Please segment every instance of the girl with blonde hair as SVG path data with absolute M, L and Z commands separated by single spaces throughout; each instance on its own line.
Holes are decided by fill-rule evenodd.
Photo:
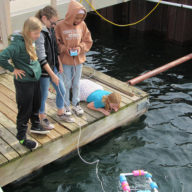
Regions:
M 41 98 L 40 85 L 39 81 L 41 74 L 41 68 L 37 58 L 34 42 L 36 40 L 39 38 L 42 27 L 41 23 L 38 19 L 34 17 L 30 17 L 24 22 L 23 31 L 20 33 L 14 33 L 11 37 L 11 41 L 9 46 L 4 50 L 0 54 L 0 66 L 8 70 L 14 74 L 14 83 L 16 91 L 16 100 L 18 108 L 17 121 L 17 138 L 21 144 L 30 149 L 35 149 L 39 145 L 34 141 L 27 139 L 26 134 L 28 126 L 28 122 L 30 118 L 32 126 L 30 132 L 32 133 L 46 134 L 50 132 L 46 130 L 41 126 L 39 118 L 39 111 L 41 102 Z M 8 62 L 11 58 L 13 65 Z
M 80 100 L 88 102 L 88 103 L 87 107 L 93 110 L 101 112 L 105 115 L 108 116 L 113 109 L 116 113 L 119 110 L 121 101 L 121 96 L 119 93 L 115 92 L 110 92 L 105 90 L 104 91 L 102 86 L 90 80 L 86 79 L 81 79 L 80 82 Z

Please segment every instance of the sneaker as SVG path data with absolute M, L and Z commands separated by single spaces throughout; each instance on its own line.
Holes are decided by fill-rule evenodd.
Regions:
M 84 111 L 81 107 L 79 103 L 77 105 L 72 107 L 72 109 L 77 116 L 80 116 L 84 114 Z
M 51 130 L 54 129 L 54 125 L 50 123 L 48 119 L 46 118 L 45 118 L 41 120 L 41 124 L 43 127 L 44 128 L 47 130 Z
M 75 119 L 70 116 L 68 116 L 64 114 L 60 115 L 57 115 L 60 120 L 64 120 L 66 122 L 70 123 L 74 123 L 75 121 Z
M 33 124 L 30 131 L 31 133 L 42 134 L 47 134 L 51 131 L 44 129 L 46 128 L 42 128 L 44 127 L 40 124 L 36 124 L 34 127 Z
M 35 141 L 27 139 L 23 139 L 25 140 L 20 140 L 19 143 L 29 149 L 32 150 L 32 149 L 36 149 L 38 147 L 38 143 Z
M 72 115 L 72 111 L 71 111 L 70 107 L 65 107 L 64 112 L 65 115 L 67 116 L 71 116 Z

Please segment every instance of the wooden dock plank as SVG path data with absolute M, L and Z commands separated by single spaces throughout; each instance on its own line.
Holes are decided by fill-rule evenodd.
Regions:
M 82 119 L 80 120 L 79 118 L 80 121 L 85 123 L 85 121 L 88 123 L 94 122 L 96 119 L 90 115 L 88 115 L 90 114 L 86 112 L 82 115 L 84 116 L 79 117 Z M 51 93 L 51 99 L 49 98 L 47 102 L 48 103 L 54 108 L 55 108 L 56 104 L 55 106 L 56 100 L 55 102 L 56 96 L 56 94 L 55 93 Z
M 97 119 L 97 120 L 105 116 L 104 115 L 104 114 L 100 112 L 92 110 L 88 108 L 87 107 L 87 103 L 85 102 L 81 102 L 81 106 L 85 112 L 86 112 L 90 115 Z
M 50 117 L 52 118 L 60 124 L 70 131 L 76 130 L 76 126 L 77 127 L 75 123 L 68 123 L 64 121 L 62 121 L 60 120 L 52 106 L 51 107 L 48 103 L 46 106 L 46 114 Z
M 130 99 L 134 101 L 140 99 L 138 98 L 144 97 L 148 95 L 147 93 L 132 86 L 130 86 L 126 83 L 109 76 L 101 72 L 97 71 L 92 68 L 85 66 L 83 68 L 83 74 L 89 77 L 91 77 L 91 79 L 96 79 L 98 81 L 102 82 L 102 83 L 107 85 L 127 95 Z
M 12 100 L 4 95 L 1 91 L 0 89 L 0 101 L 4 103 L 6 103 L 7 106 L 15 112 L 17 113 L 17 104 Z M 39 140 L 39 142 L 43 144 L 45 141 L 45 143 L 48 142 L 49 139 L 47 138 L 43 138 L 46 137 L 42 135 L 38 136 L 40 135 L 37 136 L 37 134 L 31 134 L 32 136 L 38 140 Z M 59 133 L 54 130 L 53 130 L 48 134 L 46 135 L 51 139 L 55 139 L 61 136 L 60 133 Z M 6 90 L 9 92 L 9 96 L 10 94 L 12 99 L 13 97 L 13 95 L 11 95 L 11 91 Z
M 28 174 L 53 161 L 68 154 L 73 151 L 76 150 L 77 140 L 79 132 L 77 131 L 70 134 L 47 144 L 40 148 L 40 149 L 28 154 L 27 155 L 9 163 L 2 167 L 0 167 L 0 172 L 3 172 L 4 174 L 2 177 L 0 174 L 0 185 L 3 186 L 27 174 Z M 86 144 L 107 133 L 118 127 L 125 123 L 133 121 L 144 113 L 145 113 L 146 109 L 143 109 L 139 111 L 137 106 L 139 102 L 140 103 L 145 102 L 146 99 L 142 99 L 137 103 L 132 103 L 129 107 L 121 109 L 116 113 L 112 113 L 111 115 L 101 119 L 89 125 L 82 129 L 82 133 L 80 143 L 81 146 Z M 17 173 L 12 172 L 17 168 Z
M 71 133 L 70 131 L 63 126 L 58 123 L 52 118 L 48 116 L 48 120 L 53 124 L 54 124 L 55 128 L 55 130 L 63 136 L 64 136 Z
M 18 111 L 16 102 L 12 100 L 1 92 L 1 89 L 0 92 L 0 101 L 7 105 L 7 106 L 15 112 L 17 113 Z
M 5 116 L 4 114 L 0 112 L 0 124 L 2 125 L 10 132 L 16 137 L 17 133 L 16 124 Z M 35 139 L 33 138 L 29 135 L 27 133 L 27 138 L 31 139 Z M 40 145 L 38 142 L 39 146 L 40 146 Z
M 18 157 L 19 157 L 19 154 L 12 148 L 3 140 L 0 138 L 0 153 L 4 155 L 3 156 L 7 158 L 9 161 Z
M 20 155 L 22 155 L 28 152 L 30 151 L 25 147 L 20 144 L 14 135 L 10 132 L 4 127 L 0 124 L 0 138 L 2 139 L 10 146 Z
M 3 93 L 9 98 L 14 101 L 15 101 L 15 95 L 14 91 L 11 90 L 2 84 L 1 83 L 0 81 L 0 91 Z
M 0 112 L 4 114 L 5 116 L 16 124 L 16 116 L 17 116 L 16 112 L 13 111 L 3 103 L 0 101 Z M 50 141 L 51 140 L 48 136 L 44 135 L 29 134 L 34 138 L 35 138 L 35 141 L 36 139 L 39 143 L 44 144 Z
M 55 128 L 56 131 L 62 135 L 68 134 L 70 132 L 62 126 L 60 125 L 50 117 L 48 117 L 49 121 L 54 124 Z M 6 96 L 12 100 L 15 101 L 15 93 L 11 90 L 4 86 L 5 85 L 0 84 L 0 92 L 5 93 L 6 93 Z M 15 130 L 16 125 L 11 121 L 11 123 L 9 119 L 6 120 L 6 121 L 1 118 L 2 116 L 3 118 L 3 114 L 1 112 L 0 115 L 0 120 L 1 124 L 3 122 L 9 122 L 6 125 L 4 124 L 5 127 L 7 127 L 12 124 L 13 130 L 11 130 L 13 134 L 13 132 L 14 132 L 16 136 L 16 128 Z M 4 115 L 4 119 L 6 118 Z M 29 134 L 28 137 L 30 137 Z
M 0 153 L 0 166 L 1 166 L 9 161 Z

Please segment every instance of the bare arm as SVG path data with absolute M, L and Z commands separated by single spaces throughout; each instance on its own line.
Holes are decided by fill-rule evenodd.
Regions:
M 90 109 L 101 112 L 102 113 L 106 116 L 110 115 L 110 112 L 107 111 L 103 108 L 95 108 L 94 106 L 94 102 L 92 102 L 90 103 L 86 106 Z
M 59 73 L 63 73 L 63 65 L 60 59 L 59 54 L 58 56 L 59 68 Z
M 59 78 L 57 76 L 50 67 L 48 63 L 46 63 L 43 67 L 47 72 L 51 78 L 54 83 L 58 86 L 59 84 Z

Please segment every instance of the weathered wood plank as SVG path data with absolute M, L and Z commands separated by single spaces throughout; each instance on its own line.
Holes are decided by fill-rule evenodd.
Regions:
M 16 124 L 5 116 L 4 114 L 0 112 L 0 124 L 2 125 L 10 132 L 16 137 L 17 133 Z M 35 140 L 33 139 L 35 138 L 33 138 L 29 135 L 27 133 L 27 138 Z M 40 147 L 40 143 L 38 143 L 39 145 Z
M 72 116 L 75 120 L 75 124 L 78 126 L 84 126 L 89 123 L 88 122 L 88 121 L 84 119 L 85 117 L 84 118 L 78 117 L 74 115 Z M 47 105 L 51 105 L 49 106 L 52 107 L 52 108 L 55 112 L 56 114 L 57 110 L 54 106 L 55 105 L 55 101 L 53 100 L 48 100 Z M 73 129 L 72 131 L 74 131 Z
M 77 139 L 80 132 L 76 131 L 52 142 L 36 150 L 32 153 L 30 153 L 26 156 L 19 159 L 11 162 L 7 165 L 0 167 L 0 172 L 3 172 L 4 174 L 0 176 L 0 186 L 3 186 L 25 175 L 30 173 L 35 170 L 71 152 L 76 149 Z M 82 133 L 80 142 L 80 146 L 82 146 L 109 132 L 127 122 L 129 122 L 142 115 L 146 110 L 145 108 L 138 112 L 137 103 L 132 103 L 134 104 L 130 104 L 129 108 L 124 108 L 120 110 L 116 113 L 112 113 L 111 115 L 104 118 L 89 125 L 82 129 Z M 143 99 L 139 103 L 143 102 L 147 99 Z M 22 163 L 24 159 L 26 163 Z M 17 172 L 14 172 L 15 169 L 17 169 Z
M 50 117 L 49 116 L 47 117 L 49 121 L 53 124 L 54 124 L 55 128 L 55 130 L 63 136 L 72 133 L 70 131 L 63 126 L 58 123 Z
M 53 107 L 48 104 L 46 106 L 47 110 L 46 111 L 47 115 L 54 119 L 56 121 L 70 131 L 76 130 L 77 125 L 74 123 L 68 123 L 64 121 L 61 121 L 59 117 L 57 116 L 56 112 L 53 108 Z
M 0 166 L 1 166 L 9 161 L 0 153 Z
M 14 91 L 13 91 L 2 84 L 1 83 L 0 81 L 0 91 L 3 93 L 9 98 L 14 101 L 16 100 Z
M 30 151 L 25 147 L 20 144 L 14 135 L 10 132 L 4 127 L 0 124 L 0 138 L 1 138 L 8 144 L 20 155 L 22 155 L 28 152 Z
M 100 112 L 92 110 L 88 108 L 87 107 L 87 103 L 85 102 L 81 102 L 81 106 L 85 112 L 86 112 L 90 115 L 97 119 L 98 120 L 103 117 L 105 117 L 103 116 L 105 115 Z
M 1 89 L 0 92 L 0 101 L 4 103 L 11 109 L 15 112 L 17 113 L 18 111 L 16 102 L 12 100 L 1 92 Z
M 11 120 L 15 123 L 16 123 L 16 113 L 13 111 L 3 103 L 2 102 L 1 100 L 0 103 L 0 112 L 2 113 Z
M 2 113 L 9 119 L 15 123 L 16 123 L 16 116 L 17 116 L 16 112 L 13 111 L 3 103 L 0 101 L 0 112 Z M 46 135 L 40 135 L 34 134 L 30 134 L 34 139 L 35 137 L 35 141 L 36 139 L 39 143 L 44 144 L 50 141 L 51 139 Z
M 53 107 L 55 108 L 56 107 L 55 103 L 56 103 L 55 99 L 56 101 L 56 94 L 51 92 L 49 92 L 50 97 L 49 98 L 47 102 L 48 103 Z M 96 120 L 95 119 L 95 118 L 90 115 L 85 111 L 84 115 L 79 118 L 81 118 L 88 123 L 90 123 Z
M 17 113 L 17 104 L 13 101 L 1 93 L 1 90 L 0 92 L 0 101 L 2 101 L 2 103 L 6 103 L 7 106 L 15 112 Z M 39 140 L 39 142 L 43 144 L 44 142 L 48 142 L 49 139 L 42 135 L 38 136 L 40 135 L 37 136 L 37 134 L 31 134 L 32 136 L 38 140 Z M 54 130 L 53 130 L 48 134 L 46 135 L 51 139 L 55 139 L 61 136 L 59 133 Z M 9 92 L 9 96 L 10 94 L 12 99 L 13 97 L 13 96 L 11 92 L 11 91 L 6 90 Z M 5 76 L 10 78 L 7 78 L 11 80 L 10 77 L 10 75 Z
M 19 157 L 19 154 L 4 141 L 4 140 L 0 138 L 0 153 L 4 155 L 4 157 L 5 157 L 9 160 L 15 159 L 15 158 Z
M 126 83 L 109 76 L 101 72 L 95 70 L 89 67 L 85 66 L 83 68 L 83 74 L 87 76 L 97 80 L 98 81 L 111 87 L 127 95 L 130 99 L 134 101 L 139 99 L 139 98 L 147 96 L 147 93 L 132 86 L 130 86 Z

